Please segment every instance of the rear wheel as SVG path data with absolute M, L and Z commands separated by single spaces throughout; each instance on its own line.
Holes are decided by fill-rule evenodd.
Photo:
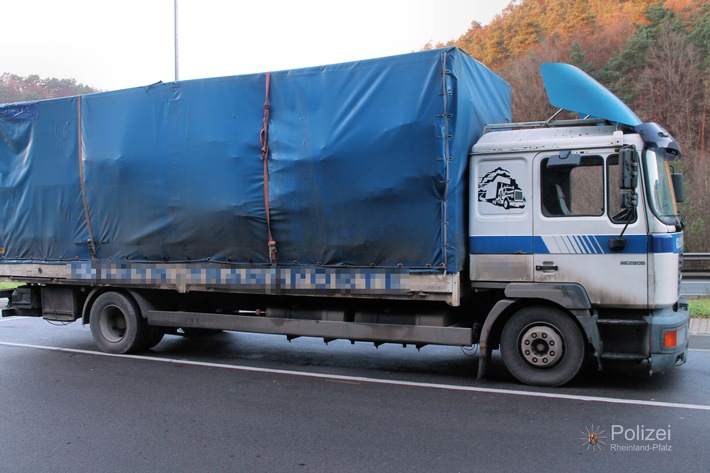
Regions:
M 526 307 L 514 314 L 504 327 L 502 332 L 500 346 L 504 363 L 513 376 L 523 383 L 540 386 L 559 386 L 572 380 L 580 370 L 585 357 L 585 343 L 580 329 L 570 317 L 560 310 L 548 307 Z
M 90 311 L 90 328 L 96 345 L 104 352 L 120 354 L 138 351 L 145 349 L 150 341 L 150 330 L 137 305 L 130 297 L 118 292 L 107 292 L 100 295 L 93 304 Z

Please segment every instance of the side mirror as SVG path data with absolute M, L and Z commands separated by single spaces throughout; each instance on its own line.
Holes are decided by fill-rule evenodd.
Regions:
M 620 172 L 620 181 L 619 185 L 620 189 L 631 190 L 635 190 L 638 184 L 639 167 L 638 160 L 638 155 L 634 149 L 630 148 L 623 148 L 620 153 L 620 163 L 621 167 Z
M 623 209 L 633 209 L 637 207 L 638 201 L 638 196 L 636 192 L 629 190 L 621 190 L 619 195 L 620 199 L 620 207 Z
M 684 202 L 684 177 L 682 173 L 672 173 L 671 178 L 674 190 L 674 193 L 676 202 Z
M 639 170 L 638 155 L 634 149 L 630 148 L 625 148 L 620 151 L 619 161 L 620 163 L 620 180 L 619 184 L 620 192 L 620 207 L 624 209 L 635 209 L 638 203 L 638 196 L 636 192 L 639 178 Z

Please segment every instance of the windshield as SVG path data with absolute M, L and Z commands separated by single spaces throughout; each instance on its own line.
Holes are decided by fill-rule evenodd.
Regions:
M 665 151 L 654 149 L 647 149 L 645 153 L 645 167 L 647 174 L 647 182 L 649 199 L 654 214 L 663 222 L 673 226 L 676 222 L 677 209 L 672 185 L 670 168 L 668 162 L 665 158 Z

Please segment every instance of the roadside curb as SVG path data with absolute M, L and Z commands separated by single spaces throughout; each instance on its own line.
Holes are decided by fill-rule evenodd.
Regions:
M 691 318 L 690 322 L 689 335 L 701 335 L 710 336 L 710 318 Z

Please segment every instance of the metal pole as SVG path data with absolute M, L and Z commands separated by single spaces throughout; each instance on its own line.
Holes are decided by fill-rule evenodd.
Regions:
M 174 62 L 175 72 L 174 70 L 175 81 L 179 81 L 179 59 L 178 36 L 178 0 L 174 0 Z

